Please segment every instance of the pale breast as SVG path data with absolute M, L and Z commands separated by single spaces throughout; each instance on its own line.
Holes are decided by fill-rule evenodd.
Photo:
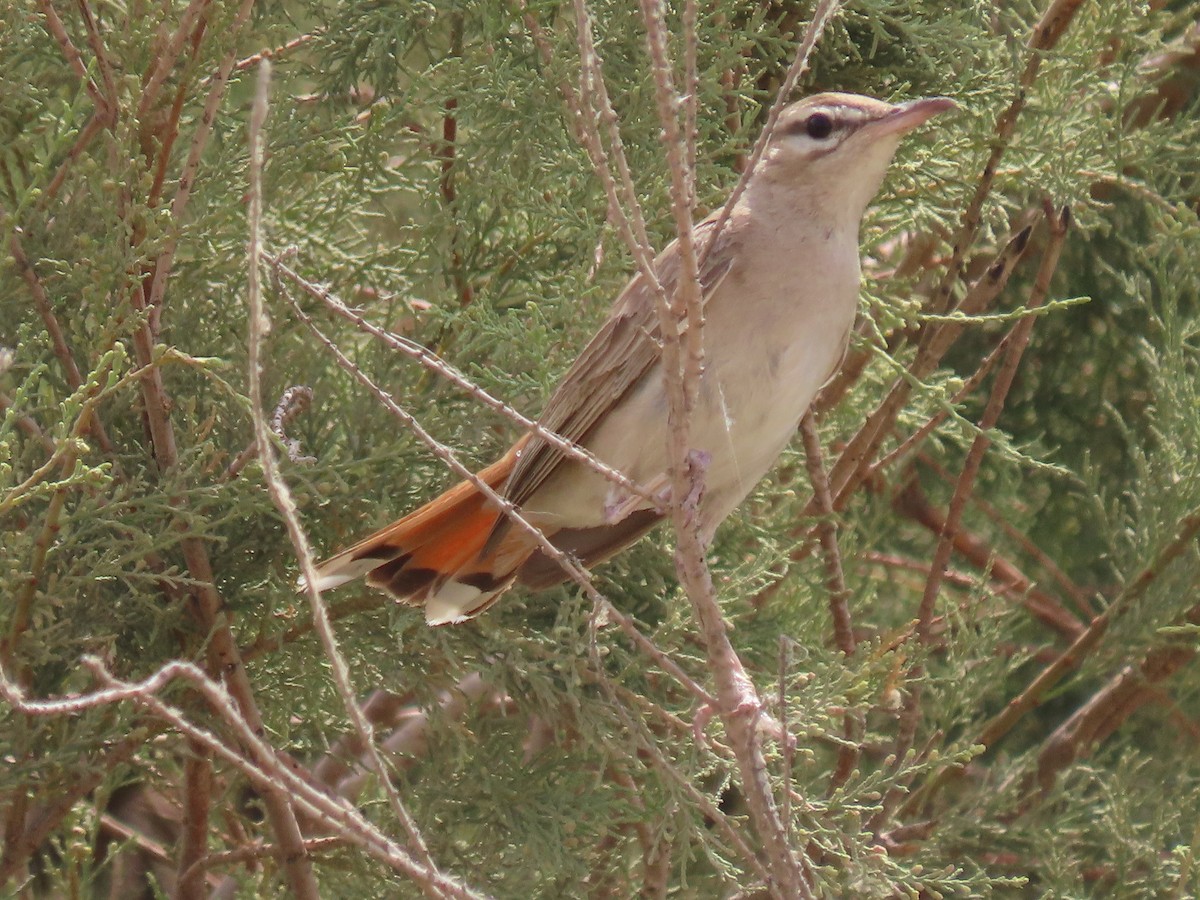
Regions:
M 857 306 L 859 273 L 856 242 L 848 244 L 853 253 L 831 254 L 827 246 L 810 247 L 793 240 L 790 259 L 761 246 L 748 250 L 706 304 L 705 369 L 691 431 L 691 445 L 708 456 L 702 514 L 706 531 L 711 532 L 738 505 L 776 461 L 820 387 L 840 361 Z M 588 447 L 599 457 L 640 483 L 662 485 L 668 468 L 667 402 L 661 369 L 656 367 L 612 410 L 587 439 Z M 526 506 L 541 519 L 567 528 L 605 524 L 624 498 L 610 482 L 574 463 L 562 466 Z

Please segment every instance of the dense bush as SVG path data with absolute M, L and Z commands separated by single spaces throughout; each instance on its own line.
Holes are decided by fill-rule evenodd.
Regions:
M 315 635 L 294 549 L 256 453 L 248 374 L 248 208 L 263 202 L 264 399 L 282 472 L 313 544 L 329 552 L 424 501 L 456 479 L 305 324 L 293 301 L 347 358 L 472 467 L 490 463 L 520 432 L 504 415 L 328 310 L 321 289 L 441 356 L 481 387 L 531 417 L 635 269 L 567 101 L 581 102 L 577 22 L 569 6 L 545 2 L 60 3 L 5 0 L 0 11 L 0 661 L 5 678 L 0 720 L 0 884 L 29 896 L 177 894 L 375 896 L 754 896 L 1192 896 L 1200 888 L 1197 628 L 1200 573 L 1200 249 L 1196 3 L 947 4 L 860 0 L 834 14 L 798 90 L 840 89 L 892 98 L 952 95 L 962 108 L 905 142 L 864 227 L 863 315 L 844 369 L 817 404 L 821 459 L 798 439 L 757 492 L 721 530 L 708 560 L 729 636 L 767 712 L 792 732 L 732 740 L 735 709 L 706 709 L 675 671 L 604 618 L 578 587 L 509 596 L 475 623 L 444 629 L 360 586 L 324 597 L 351 680 L 392 774 L 389 798 L 338 694 L 339 662 Z M 732 190 L 809 19 L 790 5 L 704 4 L 696 19 L 696 210 L 707 214 Z M 675 236 L 644 18 L 633 3 L 587 4 L 638 196 L 656 247 Z M 599 590 L 702 690 L 715 691 L 714 650 L 676 578 L 668 527 L 596 573 Z M 253 190 L 248 129 L 259 51 L 274 58 L 262 191 Z M 668 10 L 676 83 L 686 83 L 688 9 Z M 761 784 L 746 785 L 746 759 L 765 752 Z M 836 514 L 809 498 L 828 476 Z M 762 824 L 761 796 L 771 801 L 779 833 Z M 311 291 L 270 262 L 281 254 Z M 122 695 L 94 692 L 155 677 Z M 837 641 L 830 610 L 853 626 Z

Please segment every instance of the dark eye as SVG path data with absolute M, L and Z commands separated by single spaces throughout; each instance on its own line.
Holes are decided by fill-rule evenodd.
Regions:
M 805 121 L 804 127 L 806 132 L 809 137 L 815 140 L 822 140 L 830 136 L 833 130 L 833 122 L 830 116 L 824 113 L 818 112 L 809 116 Z

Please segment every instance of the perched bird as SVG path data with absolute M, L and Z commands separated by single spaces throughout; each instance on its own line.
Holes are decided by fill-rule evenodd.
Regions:
M 788 443 L 818 390 L 839 367 L 856 314 L 860 278 L 859 229 L 864 210 L 876 193 L 902 136 L 955 104 L 942 97 L 895 104 L 857 95 L 823 92 L 790 105 L 781 114 L 767 148 L 723 228 L 716 234 L 717 214 L 696 225 L 694 237 L 701 258 L 704 364 L 690 430 L 691 445 L 707 459 L 699 517 L 705 540 L 762 478 Z M 361 577 L 410 604 L 423 605 L 429 624 L 458 623 L 479 614 L 515 583 L 539 590 L 566 580 L 561 567 L 467 481 L 324 562 L 317 568 L 321 590 Z M 622 290 L 608 318 L 552 394 L 539 421 L 547 429 L 580 446 L 653 493 L 668 491 L 667 397 L 654 292 L 640 273 Z M 479 476 L 507 499 L 558 548 L 591 567 L 632 545 L 663 518 L 653 505 L 535 435 L 527 435 Z M 673 242 L 653 261 L 657 278 L 670 295 L 681 277 L 678 245 Z

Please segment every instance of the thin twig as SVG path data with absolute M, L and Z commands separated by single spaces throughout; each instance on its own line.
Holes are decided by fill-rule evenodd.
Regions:
M 339 647 L 317 584 L 316 564 L 307 537 L 299 521 L 290 491 L 279 472 L 271 443 L 271 431 L 262 409 L 261 358 L 264 335 L 268 325 L 260 288 L 260 261 L 262 202 L 262 174 L 264 151 L 263 125 L 267 114 L 271 66 L 269 59 L 260 63 L 249 133 L 251 152 L 248 275 L 249 329 L 249 397 L 260 463 L 269 492 L 284 521 L 305 578 L 305 587 L 316 632 L 321 643 L 343 706 L 363 746 L 372 770 L 377 777 L 395 816 L 405 829 L 413 855 L 430 870 L 436 872 L 437 868 L 415 822 L 405 807 L 374 741 L 373 728 L 357 702 L 348 667 Z
M 1196 658 L 1195 645 L 1169 639 L 1148 651 L 1137 664 L 1125 666 L 1044 740 L 1037 754 L 1036 781 L 1043 794 L 1049 792 L 1060 772 L 1096 745 L 1115 733 L 1134 712 L 1161 695 L 1157 686 Z M 1192 607 L 1178 620 L 1180 624 L 1200 626 L 1200 605 Z
M 848 657 L 855 652 L 855 641 L 851 616 L 848 607 L 849 593 L 845 580 L 842 561 L 837 538 L 837 529 L 827 475 L 824 468 L 820 440 L 814 416 L 810 411 L 802 420 L 800 429 L 804 444 L 808 472 L 821 519 L 817 526 L 825 557 L 830 610 L 836 646 Z
M 390 348 L 404 354 L 463 390 L 470 396 L 489 408 L 501 414 L 529 433 L 533 433 L 569 458 L 581 463 L 629 493 L 646 501 L 657 511 L 663 512 L 662 500 L 655 493 L 634 482 L 625 475 L 605 463 L 585 448 L 547 429 L 537 421 L 528 418 L 503 401 L 490 394 L 444 360 L 419 343 L 376 326 L 359 313 L 348 307 L 330 291 L 303 278 L 277 257 L 270 264 L 281 274 L 308 294 L 321 302 L 330 310 L 378 339 Z M 302 321 L 311 328 L 314 320 L 288 294 L 287 298 Z
M 174 31 L 166 42 L 155 46 L 151 66 L 147 71 L 143 80 L 143 86 L 136 113 L 136 121 L 145 122 L 161 91 L 177 62 L 185 41 L 190 37 L 196 24 L 206 12 L 212 0 L 190 0 L 180 16 Z
M 86 694 L 32 702 L 0 668 L 0 697 L 22 714 L 41 716 L 68 716 L 110 704 L 132 700 L 188 738 L 204 745 L 209 752 L 241 770 L 263 795 L 286 789 L 294 804 L 323 827 L 343 837 L 389 867 L 410 877 L 434 896 L 478 900 L 479 895 L 463 884 L 422 866 L 352 806 L 322 790 L 285 763 L 262 735 L 261 726 L 257 728 L 239 713 L 233 696 L 192 663 L 177 661 L 166 664 L 141 682 L 131 683 L 117 680 L 97 657 L 85 656 L 81 662 L 100 682 L 103 687 Z M 156 696 L 178 679 L 192 686 L 231 729 L 244 752 L 236 752 L 214 734 L 188 720 L 180 710 Z M 283 870 L 287 873 L 298 850 L 283 844 Z
M 994 589 L 1015 599 L 1035 618 L 1066 640 L 1074 640 L 1084 630 L 1085 624 L 1074 616 L 1053 596 L 1040 588 L 1008 559 L 998 553 L 994 545 L 959 525 L 952 535 L 953 548 L 979 570 L 992 579 Z M 928 500 L 922 492 L 916 478 L 910 478 L 894 496 L 892 505 L 897 512 L 917 522 L 938 536 L 945 534 L 945 517 Z M 929 564 L 924 567 L 928 577 Z
M 300 35 L 276 47 L 263 50 L 237 61 L 233 67 L 232 72 L 241 72 L 255 67 L 263 60 L 273 60 L 324 35 L 325 31 L 322 27 L 311 32 Z M 202 79 L 199 83 L 202 88 L 208 86 L 218 73 L 214 73 Z
M 265 859 L 281 860 L 286 852 L 279 846 L 257 840 L 235 850 L 212 853 L 197 861 L 193 868 L 183 872 L 180 878 L 188 877 L 223 866 L 239 864 Z M 305 851 L 311 855 L 345 846 L 347 842 L 342 837 L 307 838 L 304 842 Z M 220 883 L 219 879 L 209 875 L 210 883 Z
M 904 375 L 898 378 L 886 396 L 867 417 L 857 432 L 845 446 L 831 470 L 829 476 L 834 496 L 834 508 L 841 510 L 866 479 L 879 448 L 911 393 L 914 383 L 923 380 L 933 373 L 962 330 L 966 323 L 939 322 L 932 325 L 920 340 L 915 358 Z M 972 313 L 988 307 L 1003 290 L 1027 245 L 1032 228 L 1025 226 L 1009 240 L 983 275 L 971 287 L 958 309 L 965 313 Z
M 182 171 L 171 206 L 171 217 L 174 222 L 181 225 L 191 194 L 197 171 L 225 92 L 236 57 L 235 51 L 231 50 L 226 56 L 213 80 Z M 150 335 L 157 337 L 160 330 L 161 308 L 178 244 L 178 237 L 167 241 L 155 262 L 149 288 L 136 306 L 150 311 L 150 321 L 147 326 Z M 232 45 L 251 14 L 255 0 L 241 0 L 233 21 L 226 31 L 226 38 Z M 199 4 L 210 2 L 210 0 L 193 0 L 188 9 Z
M 459 461 L 456 454 L 426 431 L 417 420 L 348 358 L 335 343 L 314 324 L 310 324 L 310 329 L 319 342 L 328 350 L 342 368 L 374 394 L 381 404 L 398 419 L 444 464 L 458 477 L 470 483 L 496 508 L 534 541 L 540 551 L 556 562 L 570 579 L 582 589 L 594 606 L 593 622 L 614 621 L 639 648 L 703 702 L 711 702 L 713 698 L 673 660 L 659 649 L 595 588 L 589 573 L 551 543 L 540 530 L 527 521 L 515 506 Z
M 111 124 L 114 109 L 109 100 L 91 77 L 79 51 L 70 39 L 63 22 L 54 8 L 52 0 L 39 0 L 39 6 L 46 21 L 46 27 L 58 44 L 63 55 L 72 71 L 84 82 L 85 88 L 96 107 L 96 113 L 102 120 L 106 126 Z
M 1175 535 L 1088 626 L 1086 630 L 1060 655 L 1037 675 L 1003 710 L 987 722 L 973 741 L 991 750 L 1027 713 L 1038 705 L 1046 694 L 1083 661 L 1101 641 L 1112 624 L 1129 611 L 1172 562 L 1189 550 L 1200 533 L 1200 507 L 1182 517 L 1178 522 Z M 905 803 L 904 811 L 911 810 L 928 801 L 948 781 L 962 772 L 961 766 L 949 766 L 940 770 Z

